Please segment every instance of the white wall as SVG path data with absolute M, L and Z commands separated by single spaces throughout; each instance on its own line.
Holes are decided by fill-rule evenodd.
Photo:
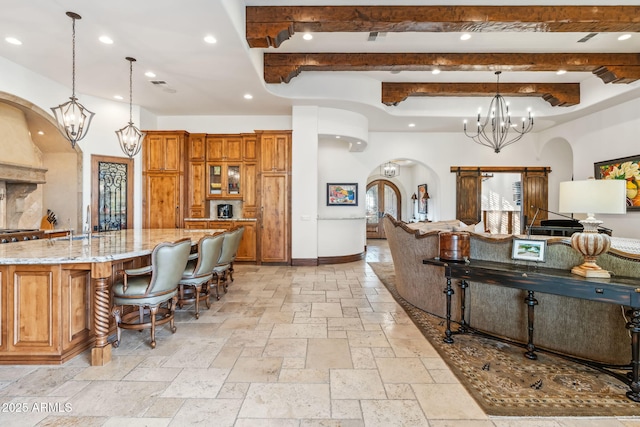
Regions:
M 638 140 L 638 129 L 640 129 L 640 117 L 637 113 L 640 109 L 640 99 L 636 99 L 612 107 L 606 110 L 573 121 L 556 127 L 540 134 L 540 139 L 550 144 L 561 138 L 565 140 L 570 144 L 573 154 L 572 175 L 575 180 L 583 180 L 594 175 L 594 163 L 623 157 L 639 155 L 640 151 Z M 640 238 L 640 211 L 629 211 L 624 215 L 597 215 L 598 219 L 604 221 L 604 226 L 613 230 L 613 236 Z M 555 202 L 550 191 L 550 207 Z

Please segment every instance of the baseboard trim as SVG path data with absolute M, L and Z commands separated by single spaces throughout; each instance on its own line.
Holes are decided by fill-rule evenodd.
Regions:
M 348 263 L 357 261 L 365 259 L 365 252 L 360 252 L 362 253 L 357 254 L 341 256 L 323 257 L 318 257 L 318 264 L 320 265 L 331 264 L 335 264 Z
M 294 266 L 315 266 L 319 265 L 318 263 L 318 259 L 313 258 L 315 259 L 292 259 L 292 261 L 291 265 Z

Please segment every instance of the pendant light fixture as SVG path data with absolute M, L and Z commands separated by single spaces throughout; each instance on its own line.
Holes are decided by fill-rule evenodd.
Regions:
M 129 121 L 128 125 L 116 131 L 120 146 L 123 152 L 130 158 L 132 158 L 139 153 L 145 133 L 142 133 L 138 128 L 134 126 L 132 118 L 132 73 L 133 63 L 137 59 L 130 57 L 126 57 L 126 60 L 129 61 L 129 109 Z
M 67 102 L 52 108 L 58 127 L 64 137 L 70 141 L 72 148 L 75 148 L 76 143 L 86 136 L 92 118 L 95 115 L 79 103 L 75 95 L 75 21 L 81 19 L 81 16 L 73 12 L 65 12 L 72 20 L 72 78 L 72 95 Z
M 392 161 L 389 161 L 380 166 L 380 174 L 388 178 L 390 178 L 401 175 L 400 174 L 400 166 L 399 164 Z
M 500 94 L 499 89 L 499 78 L 502 71 L 496 71 L 495 74 L 497 79 L 496 88 L 496 94 L 493 98 L 490 104 L 487 116 L 482 123 L 480 113 L 477 118 L 477 129 L 475 134 L 468 134 L 466 119 L 464 122 L 464 132 L 466 136 L 472 138 L 474 142 L 492 148 L 495 153 L 499 153 L 501 149 L 516 142 L 521 139 L 524 135 L 532 130 L 534 122 L 531 112 L 528 113 L 528 118 L 523 117 L 520 130 L 517 125 L 511 123 L 511 118 L 508 104 Z

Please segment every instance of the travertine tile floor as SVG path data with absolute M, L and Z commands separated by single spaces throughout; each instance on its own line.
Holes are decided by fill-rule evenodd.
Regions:
M 105 367 L 90 367 L 88 351 L 62 366 L 0 366 L 0 426 L 193 426 L 316 426 L 547 427 L 607 427 L 640 426 L 640 418 L 520 418 L 488 417 L 474 402 L 364 261 L 316 267 L 292 267 L 239 265 L 228 293 L 196 320 L 189 309 L 177 313 L 177 334 L 161 328 L 156 349 L 148 347 L 148 332 L 124 331 L 121 346 L 113 351 L 113 361 Z M 391 261 L 385 241 L 368 241 L 367 260 Z

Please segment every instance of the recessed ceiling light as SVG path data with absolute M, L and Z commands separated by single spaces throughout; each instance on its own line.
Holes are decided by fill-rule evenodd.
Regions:
M 313 35 L 309 33 L 305 33 L 303 36 L 303 39 L 308 41 L 313 39 Z
M 559 69 L 561 70 L 558 70 L 556 74 L 558 75 L 562 75 L 566 73 L 567 71 L 563 69 Z
M 471 38 L 471 34 L 467 33 L 465 33 L 460 36 L 460 40 L 461 40 L 465 41 L 470 39 Z
M 631 34 L 624 34 L 618 37 L 619 42 L 620 41 L 623 41 L 628 39 L 631 38 Z
M 244 99 L 251 100 L 249 99 L 253 99 L 253 96 L 250 94 L 248 93 L 244 95 Z
M 5 40 L 7 42 L 14 45 L 22 45 L 22 42 L 18 39 L 14 37 L 6 37 Z
M 145 73 L 145 76 L 151 78 L 155 78 L 156 76 L 156 74 L 150 71 L 149 71 Z
M 363 143 L 361 141 L 357 141 L 356 143 L 357 145 L 361 145 Z
M 213 44 L 217 43 L 217 39 L 213 36 L 212 35 L 208 35 L 204 37 L 204 40 L 206 43 Z
M 110 37 L 106 36 L 101 36 L 100 38 L 99 36 L 99 41 L 105 44 L 111 44 L 115 43 L 113 41 Z
M 432 70 L 432 74 L 437 75 L 438 73 L 439 75 L 441 71 L 439 71 L 441 70 L 436 68 Z
M 40 130 L 36 133 L 39 135 L 43 135 L 46 134 L 42 131 Z
M 114 95 L 114 97 L 113 98 L 117 100 L 123 100 L 124 98 L 120 95 Z
M 409 122 L 408 127 L 415 127 L 416 126 L 415 123 L 410 123 Z
M 336 135 L 336 139 L 340 139 L 342 137 L 340 135 Z

